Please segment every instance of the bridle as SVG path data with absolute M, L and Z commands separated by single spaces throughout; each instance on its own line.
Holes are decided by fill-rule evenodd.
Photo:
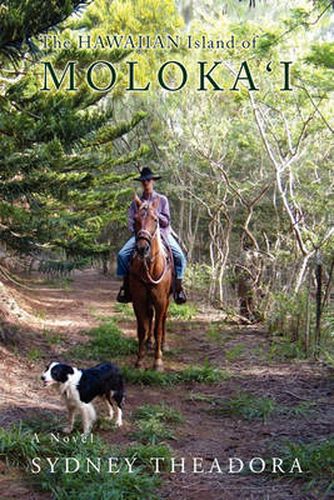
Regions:
M 160 283 L 163 279 L 167 271 L 168 267 L 167 260 L 163 252 L 164 264 L 163 270 L 158 279 L 153 278 L 149 269 L 148 262 L 153 263 L 156 256 L 152 256 L 150 255 L 146 257 L 141 257 L 137 251 L 137 256 L 143 260 L 146 276 L 141 278 L 145 283 L 150 284 L 156 285 Z M 155 229 L 152 233 L 145 229 L 141 229 L 136 233 L 135 237 L 137 242 L 142 239 L 146 241 L 149 245 L 151 251 L 151 245 L 153 240 L 156 236 L 158 232 L 159 228 L 159 222 L 157 221 Z
M 136 235 L 136 242 L 141 239 L 147 241 L 150 246 L 152 241 L 156 235 L 158 227 L 158 222 L 156 226 L 156 227 L 152 235 L 148 230 L 144 229 L 139 230 L 137 234 Z

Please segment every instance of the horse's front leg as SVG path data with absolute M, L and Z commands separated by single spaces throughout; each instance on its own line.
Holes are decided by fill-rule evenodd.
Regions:
M 168 345 L 166 342 L 166 323 L 168 304 L 167 305 L 166 310 L 163 316 L 162 329 L 162 351 L 165 352 L 169 352 L 170 350 Z
M 163 371 L 162 349 L 163 337 L 164 320 L 165 308 L 159 305 L 156 309 L 155 320 L 154 332 L 155 340 L 155 355 L 154 368 L 158 371 Z
M 150 305 L 148 310 L 149 320 L 149 327 L 148 336 L 146 340 L 146 346 L 148 350 L 152 350 L 153 346 L 152 337 L 153 339 L 154 329 L 154 323 L 153 319 L 154 313 L 154 309 L 152 305 Z
M 146 352 L 146 347 L 145 342 L 148 332 L 150 324 L 149 321 L 149 317 L 146 311 L 146 307 L 140 307 L 140 304 L 138 307 L 134 307 L 137 321 L 137 327 L 138 347 L 138 351 L 137 360 L 135 365 L 137 368 L 141 368 L 143 363 L 143 359 Z

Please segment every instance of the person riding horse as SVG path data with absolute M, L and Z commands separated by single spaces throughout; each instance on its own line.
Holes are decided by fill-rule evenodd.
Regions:
M 143 193 L 140 199 L 144 202 L 150 203 L 159 198 L 158 213 L 160 230 L 162 237 L 170 247 L 173 254 L 176 275 L 175 284 L 174 299 L 177 304 L 182 304 L 186 302 L 186 296 L 182 286 L 182 280 L 184 276 L 186 265 L 186 258 L 179 244 L 171 233 L 170 217 L 169 202 L 166 196 L 158 193 L 154 190 L 154 182 L 162 177 L 154 174 L 149 167 L 144 167 L 140 173 L 140 177 L 134 179 L 141 182 L 143 187 Z M 123 303 L 131 302 L 131 296 L 129 288 L 129 282 L 128 273 L 132 254 L 134 253 L 136 242 L 135 237 L 133 234 L 118 253 L 117 262 L 117 276 L 123 278 L 123 284 L 117 296 L 117 301 Z M 128 226 L 131 233 L 134 233 L 134 218 L 136 211 L 136 202 L 132 201 L 128 214 Z

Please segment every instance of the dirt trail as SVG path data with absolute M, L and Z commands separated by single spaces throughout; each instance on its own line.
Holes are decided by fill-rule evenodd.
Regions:
M 167 475 L 160 492 L 161 498 L 206 499 L 305 499 L 319 498 L 316 491 L 304 493 L 301 489 L 301 482 L 292 477 L 277 479 L 274 474 L 194 474 L 191 469 L 191 457 L 203 457 L 206 471 L 216 456 L 225 468 L 229 457 L 240 457 L 245 463 L 253 457 L 277 457 L 279 443 L 326 439 L 333 429 L 334 404 L 333 377 L 327 369 L 306 361 L 276 362 L 268 358 L 270 339 L 261 328 L 245 327 L 212 326 L 213 312 L 201 307 L 197 316 L 190 321 L 169 321 L 168 338 L 172 352 L 164 358 L 166 371 L 208 362 L 226 371 L 229 375 L 225 381 L 212 385 L 192 382 L 170 387 L 127 385 L 126 424 L 120 432 L 101 432 L 105 439 L 122 444 L 131 443 L 130 434 L 134 424 L 131 417 L 135 408 L 143 404 L 165 402 L 181 412 L 185 422 L 175 427 L 175 439 L 170 443 L 177 457 L 185 457 L 186 472 Z M 124 318 L 115 310 L 115 299 L 119 284 L 95 269 L 75 273 L 73 280 L 64 288 L 51 288 L 36 281 L 33 290 L 21 297 L 22 306 L 33 319 L 26 321 L 24 331 L 15 345 L 4 347 L 0 345 L 1 364 L 0 368 L 1 392 L 0 425 L 6 426 L 32 415 L 44 418 L 49 412 L 63 415 L 64 411 L 58 396 L 42 388 L 39 381 L 41 371 L 50 359 L 64 359 L 70 362 L 66 354 L 69 348 L 86 340 L 85 331 L 100 322 L 103 317 L 116 316 L 125 335 L 136 336 L 134 319 Z M 285 408 L 285 412 L 275 412 L 266 419 L 246 419 L 239 415 L 223 415 L 215 411 L 219 402 L 245 393 L 273 400 L 278 407 Z M 16 470 L 7 470 L 5 479 L 0 468 L 1 492 L 7 491 L 7 498 L 51 498 L 31 491 L 21 482 L 17 483 Z M 302 404 L 311 406 L 311 412 L 292 413 L 286 410 Z M 152 366 L 153 358 L 149 355 L 146 366 Z M 134 355 L 127 361 L 133 364 Z

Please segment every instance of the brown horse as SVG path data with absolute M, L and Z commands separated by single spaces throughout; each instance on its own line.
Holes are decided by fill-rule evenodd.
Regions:
M 155 200 L 150 204 L 143 202 L 136 196 L 135 201 L 137 208 L 135 220 L 136 249 L 129 270 L 129 286 L 137 322 L 137 332 L 139 344 L 136 366 L 142 367 L 143 359 L 154 328 L 155 346 L 155 356 L 154 369 L 163 371 L 162 353 L 165 340 L 165 328 L 166 318 L 172 286 L 172 269 L 171 258 L 162 243 L 160 235 L 159 221 L 156 211 L 160 200 Z

